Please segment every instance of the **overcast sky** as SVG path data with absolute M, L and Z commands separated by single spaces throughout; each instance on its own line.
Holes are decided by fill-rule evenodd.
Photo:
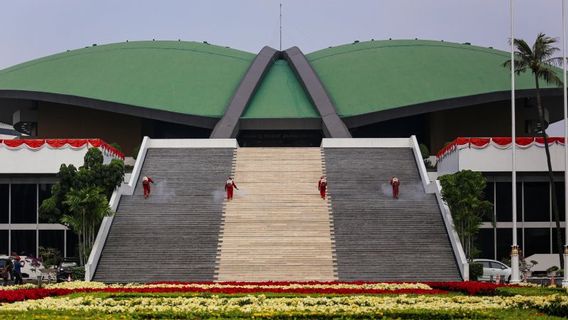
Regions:
M 245 0 L 232 1 L 208 0 L 199 1 L 169 0 L 5 0 L 0 3 L 0 69 L 33 59 L 60 52 L 92 45 L 137 40 L 171 40 L 204 41 L 256 53 L 265 45 L 279 48 L 279 4 L 283 4 L 283 49 L 296 46 L 306 53 L 356 40 L 385 39 L 426 39 L 462 42 L 508 50 L 509 26 L 509 0 L 358 0 L 348 1 L 326 0 Z M 561 49 L 561 0 L 514 0 L 516 37 L 525 39 L 531 44 L 539 31 L 558 38 Z M 557 129 L 552 134 L 563 133 Z
M 161 0 L 21 0 L 13 1 L 3 0 L 0 5 L 0 69 L 22 62 L 67 50 L 79 48 L 95 43 L 102 44 L 129 40 L 170 39 L 208 42 L 256 53 L 265 45 L 279 48 L 279 4 L 283 3 L 283 49 L 297 45 L 306 53 L 356 40 L 414 38 L 464 42 L 507 50 L 507 40 L 509 36 L 509 0 L 360 0 L 346 1 L 324 0 L 251 0 L 225 1 L 211 0 L 203 1 Z M 517 37 L 532 41 L 538 32 L 561 38 L 561 0 L 515 0 Z

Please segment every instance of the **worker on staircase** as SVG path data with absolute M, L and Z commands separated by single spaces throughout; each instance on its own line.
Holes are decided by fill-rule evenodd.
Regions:
M 225 190 L 227 194 L 227 200 L 232 200 L 233 196 L 233 189 L 237 189 L 238 191 L 238 188 L 235 183 L 233 179 L 229 176 L 225 184 Z
M 149 197 L 150 193 L 150 183 L 152 183 L 153 185 L 154 182 L 150 177 L 146 176 L 144 176 L 142 180 L 143 189 L 144 193 L 144 198 L 146 199 Z
M 326 177 L 322 175 L 318 182 L 318 189 L 320 192 L 320 194 L 321 198 L 325 200 L 326 195 L 327 183 Z
M 390 181 L 390 183 L 392 187 L 392 192 L 394 200 L 399 198 L 399 192 L 400 180 L 395 176 L 393 176 Z

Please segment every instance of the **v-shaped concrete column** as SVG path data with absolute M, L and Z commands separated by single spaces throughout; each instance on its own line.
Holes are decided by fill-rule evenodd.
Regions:
M 231 99 L 223 117 L 216 125 L 210 137 L 211 138 L 236 138 L 239 130 L 238 126 L 240 118 L 249 102 L 262 81 L 264 77 L 274 62 L 280 56 L 280 51 L 274 49 L 270 47 L 265 46 L 256 57 L 250 66 Z
M 287 60 L 301 82 L 303 87 L 307 92 L 310 98 L 320 114 L 322 121 L 322 128 L 326 137 L 331 138 L 350 138 L 352 137 L 348 129 L 344 123 L 339 117 L 333 104 L 319 78 L 304 55 L 298 47 L 293 47 L 283 52 L 284 59 Z

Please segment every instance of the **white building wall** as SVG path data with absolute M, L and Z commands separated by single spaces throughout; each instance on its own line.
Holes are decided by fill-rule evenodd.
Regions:
M 33 150 L 28 148 L 14 149 L 9 149 L 4 147 L 0 147 L 0 174 L 56 174 L 59 170 L 61 164 L 72 164 L 76 167 L 84 165 L 84 157 L 88 150 L 87 146 L 81 149 L 65 148 L 52 149 L 48 147 L 44 147 L 38 150 Z M 109 153 L 99 148 L 103 154 L 103 163 L 108 164 L 114 157 Z
M 72 164 L 78 167 L 83 165 L 83 159 L 87 149 L 82 150 L 64 149 L 54 149 L 44 148 L 36 151 L 25 148 L 17 150 L 9 150 L 4 148 L 0 148 L 0 174 L 54 174 L 58 172 L 61 164 Z
M 463 148 L 450 153 L 438 161 L 437 170 L 440 175 L 452 173 L 462 170 L 469 170 L 483 172 L 512 172 L 512 148 L 502 149 L 490 145 L 485 148 L 480 149 L 472 148 Z M 520 172 L 547 172 L 547 168 L 546 157 L 544 147 L 534 145 L 525 149 L 517 147 L 516 151 L 517 159 L 516 169 Z M 557 144 L 550 145 L 551 162 L 553 170 L 559 172 L 564 171 L 565 166 L 564 159 L 564 146 Z
M 511 149 L 500 149 L 490 146 L 483 149 L 466 148 L 459 150 L 459 170 L 464 170 L 468 169 L 473 171 L 492 172 L 512 172 L 512 153 Z M 516 155 L 517 160 L 516 169 L 521 172 L 543 172 L 548 170 L 547 165 L 544 147 L 532 146 L 526 149 L 517 148 Z M 564 171 L 565 166 L 564 161 L 564 146 L 556 144 L 550 146 L 551 162 L 553 171 Z

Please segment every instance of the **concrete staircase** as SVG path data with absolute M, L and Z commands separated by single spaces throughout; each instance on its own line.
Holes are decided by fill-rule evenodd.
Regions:
M 226 205 L 223 225 L 219 248 L 217 281 L 304 281 L 311 280 L 330 281 L 336 279 L 334 268 L 332 229 L 331 219 L 328 202 L 320 199 L 316 184 L 322 173 L 322 157 L 320 148 L 239 148 L 236 156 L 235 181 L 240 190 L 235 190 L 235 198 Z
M 460 281 L 461 277 L 435 196 L 424 192 L 413 153 L 411 148 L 324 148 L 328 189 L 331 195 L 338 274 L 340 281 L 361 280 L 384 281 Z M 392 176 L 397 176 L 401 181 L 399 200 L 393 200 L 389 181 Z
M 223 186 L 227 176 L 231 173 L 234 149 L 182 148 L 159 148 L 148 150 L 135 190 L 134 195 L 122 197 L 94 276 L 94 281 L 113 282 L 186 281 L 210 281 L 214 280 L 217 247 L 223 209 Z M 141 178 L 146 175 L 152 177 L 155 182 L 149 199 L 143 200 Z

